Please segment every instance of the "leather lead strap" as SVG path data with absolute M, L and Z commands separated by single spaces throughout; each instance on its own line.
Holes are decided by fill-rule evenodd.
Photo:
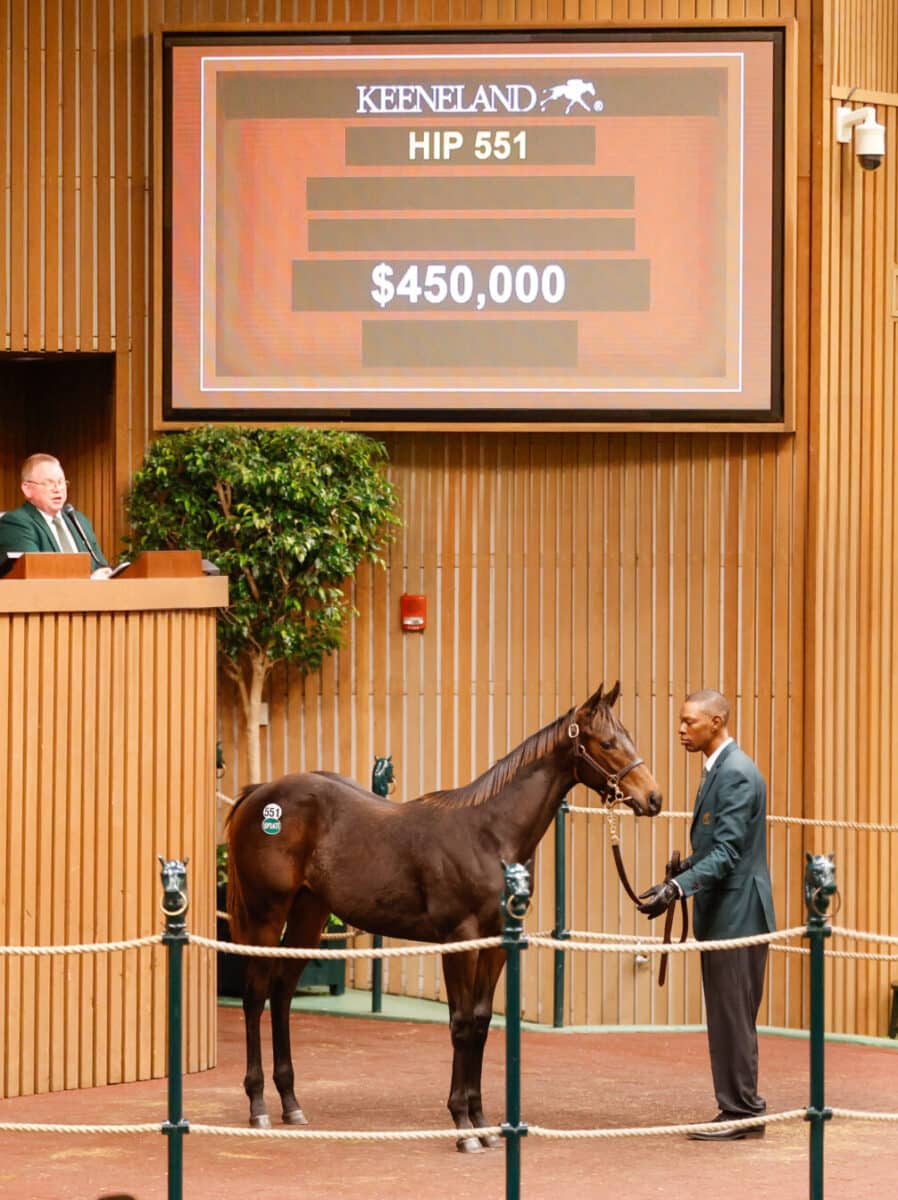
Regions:
M 688 935 L 688 909 L 685 897 L 680 897 L 678 904 L 672 904 L 668 907 L 665 917 L 663 940 L 664 945 L 670 945 L 675 911 L 679 906 L 681 914 L 681 935 L 679 939 L 680 943 L 684 942 Z M 678 872 L 681 860 L 679 851 L 673 851 L 670 862 L 670 868 L 665 877 L 665 883 L 673 880 Z M 662 953 L 659 969 L 658 984 L 660 988 L 665 985 L 667 974 L 668 954 Z

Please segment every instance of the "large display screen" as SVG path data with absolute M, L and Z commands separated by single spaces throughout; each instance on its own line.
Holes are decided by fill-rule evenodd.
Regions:
M 270 40 L 167 35 L 164 41 L 164 182 L 162 409 L 164 420 L 249 417 L 409 421 L 779 420 L 782 416 L 782 33 L 739 30 L 737 34 L 552 37 L 359 38 Z

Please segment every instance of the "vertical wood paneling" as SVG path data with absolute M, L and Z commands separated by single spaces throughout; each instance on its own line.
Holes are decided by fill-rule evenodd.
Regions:
M 868 91 L 898 92 L 898 14 L 893 0 L 864 0 L 860 4 L 853 0 L 833 0 L 831 21 L 834 35 L 832 41 L 832 85 L 842 87 L 857 87 Z
M 7 699 L 8 718 L 0 738 L 0 850 L 4 867 L 0 904 L 0 939 L 8 945 L 61 945 L 135 938 L 160 931 L 157 854 L 191 857 L 191 927 L 210 934 L 214 927 L 211 888 L 202 885 L 213 878 L 215 687 L 214 617 L 207 611 L 148 613 L 0 615 L 0 694 Z M 7 1096 L 163 1076 L 166 1065 L 165 959 L 161 947 L 107 954 L 2 959 L 0 1001 L 4 1014 L 0 1050 L 0 1089 Z M 185 1052 L 192 1071 L 215 1063 L 214 957 L 203 952 L 189 956 L 185 984 Z
M 828 202 L 825 210 L 822 296 L 827 298 L 818 403 L 814 411 L 819 467 L 812 494 L 816 556 L 811 564 L 815 655 L 821 681 L 815 703 L 813 772 L 809 790 L 816 815 L 852 821 L 898 822 L 898 805 L 890 763 L 895 734 L 895 685 L 890 656 L 894 643 L 894 534 L 896 430 L 894 426 L 896 323 L 889 310 L 888 284 L 896 253 L 896 170 L 891 155 L 897 151 L 898 107 L 879 106 L 876 117 L 887 128 L 887 158 L 876 173 L 861 171 L 851 147 L 837 147 L 825 172 Z M 893 868 L 896 835 L 842 831 L 816 837 L 818 849 L 835 848 L 841 869 L 844 904 L 840 920 L 856 928 L 892 933 L 896 927 Z M 890 975 L 884 964 L 837 962 L 831 967 L 835 1029 L 886 1033 Z M 839 63 L 840 47 L 834 42 L 834 60 Z

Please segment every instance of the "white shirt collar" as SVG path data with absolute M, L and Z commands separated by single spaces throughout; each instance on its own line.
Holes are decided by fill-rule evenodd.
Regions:
M 711 755 L 707 756 L 703 769 L 705 773 L 710 772 L 715 763 L 726 746 L 733 742 L 733 737 L 728 737 Z

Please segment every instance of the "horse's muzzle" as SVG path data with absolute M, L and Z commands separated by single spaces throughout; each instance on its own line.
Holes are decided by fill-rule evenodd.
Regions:
M 645 800 L 646 815 L 654 817 L 661 811 L 663 800 L 662 793 L 653 791 L 648 794 Z

